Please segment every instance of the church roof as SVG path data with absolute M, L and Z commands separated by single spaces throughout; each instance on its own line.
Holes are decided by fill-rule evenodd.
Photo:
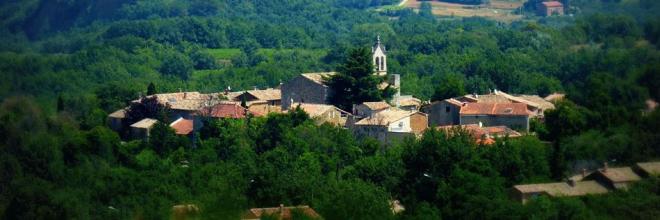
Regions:
M 385 54 L 386 54 L 386 50 L 385 46 L 381 44 L 380 38 L 379 34 L 377 37 L 377 41 L 376 42 L 372 48 L 372 53 L 376 51 L 376 49 L 380 48 L 381 51 Z
M 319 73 L 306 73 L 300 74 L 304 77 L 316 83 L 321 85 L 325 85 L 324 77 L 325 78 L 332 76 L 336 74 L 336 72 L 321 72 Z

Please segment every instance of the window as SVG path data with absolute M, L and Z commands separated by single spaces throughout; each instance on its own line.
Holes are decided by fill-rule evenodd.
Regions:
M 380 71 L 380 57 L 376 57 L 375 61 L 375 65 L 378 71 L 379 69 Z
M 446 106 L 446 110 L 445 108 L 446 112 L 450 112 L 450 110 L 451 110 L 449 106 Z

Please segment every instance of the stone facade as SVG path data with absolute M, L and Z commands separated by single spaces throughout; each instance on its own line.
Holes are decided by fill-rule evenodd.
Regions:
M 428 114 L 429 118 L 428 120 L 428 124 L 430 127 L 450 125 L 456 125 L 460 124 L 460 104 L 454 103 L 447 100 L 434 102 L 422 108 L 422 111 Z
M 328 100 L 331 92 L 330 88 L 321 81 L 317 79 L 325 76 L 329 76 L 333 73 L 309 73 L 300 75 L 281 85 L 282 99 L 281 101 L 282 109 L 289 109 L 292 102 L 300 103 L 329 104 Z
M 529 131 L 529 116 L 511 115 L 460 115 L 460 125 L 473 124 L 480 124 L 487 127 L 492 126 L 506 126 L 513 129 L 518 130 Z
M 410 116 L 410 127 L 412 132 L 418 135 L 422 134 L 428 127 L 428 115 L 424 114 L 414 114 Z
M 371 117 L 363 119 L 352 125 L 350 127 L 353 132 L 358 138 L 371 137 L 385 144 L 389 144 L 396 140 L 401 140 L 407 137 L 415 137 L 424 132 L 427 127 L 428 121 L 426 114 L 419 112 L 408 112 L 400 110 L 387 110 L 376 114 Z

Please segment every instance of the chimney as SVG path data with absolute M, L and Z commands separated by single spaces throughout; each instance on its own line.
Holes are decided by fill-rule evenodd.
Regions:
M 183 98 L 186 99 L 187 97 L 187 92 L 184 92 L 184 94 Z
M 182 91 L 181 87 L 180 89 L 179 87 L 179 93 L 183 92 Z
M 257 90 L 257 86 L 253 86 L 253 90 Z
M 603 172 L 607 172 L 608 167 L 608 163 L 606 162 L 604 162 L 603 165 L 603 170 L 602 168 Z
M 586 168 L 583 168 L 582 171 L 582 175 L 583 179 L 585 176 L 586 178 L 587 172 Z
M 280 204 L 279 210 L 281 215 L 282 214 L 283 214 L 284 209 L 284 205 L 282 204 Z

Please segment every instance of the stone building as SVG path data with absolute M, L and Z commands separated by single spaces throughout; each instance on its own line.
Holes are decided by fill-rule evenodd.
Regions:
M 275 106 L 281 106 L 281 90 L 277 89 L 267 88 L 269 89 L 257 90 L 259 89 L 249 90 L 234 98 L 234 101 L 240 102 L 244 99 L 249 106 L 252 102 L 264 102 L 268 105 Z
M 513 129 L 528 131 L 529 127 L 530 115 L 525 104 L 521 103 L 464 103 L 460 110 L 460 125 L 471 124 L 478 124 L 484 126 L 506 126 Z
M 281 85 L 282 109 L 289 109 L 294 102 L 299 103 L 328 104 L 331 91 L 331 89 L 326 85 L 325 80 L 335 74 L 335 72 L 324 72 L 320 73 L 304 73 Z
M 314 120 L 318 125 L 326 123 L 344 127 L 350 115 L 349 113 L 338 108 L 332 105 L 319 104 L 303 103 L 295 103 L 290 107 L 293 109 L 299 107 L 308 114 L 310 118 Z
M 423 107 L 422 106 L 422 111 L 429 115 L 429 127 L 452 125 L 456 125 L 460 124 L 460 116 L 459 112 L 463 103 L 455 99 L 446 99 L 441 101 L 437 101 Z
M 362 118 L 369 117 L 378 112 L 391 108 L 391 107 L 388 103 L 384 101 L 379 101 L 381 102 L 365 102 L 361 104 L 357 105 L 355 105 L 354 104 L 353 113 L 356 117 Z
M 302 103 L 325 104 L 329 104 L 329 98 L 332 92 L 325 82 L 328 78 L 332 77 L 337 72 L 323 72 L 319 73 L 304 73 L 281 85 L 282 110 L 288 109 L 291 107 L 291 103 Z M 387 76 L 387 80 L 388 81 L 378 86 L 382 89 L 389 85 L 396 90 L 395 97 L 394 99 L 400 95 L 400 76 L 396 74 L 387 75 L 387 60 L 385 46 L 381 44 L 380 37 L 378 37 L 376 42 L 372 47 L 372 59 L 374 67 L 374 74 L 380 76 Z
M 131 131 L 131 135 L 133 139 L 137 139 L 148 140 L 150 133 L 151 130 L 155 124 L 159 122 L 155 119 L 147 118 L 145 118 L 141 120 L 131 125 L 130 124 Z
M 428 118 L 426 114 L 419 112 L 414 112 L 406 111 L 394 108 L 390 108 L 376 113 L 369 117 L 360 120 L 351 125 L 347 125 L 357 137 L 371 137 L 376 139 L 383 143 L 388 144 L 406 137 L 415 137 L 422 134 L 428 126 Z
M 548 17 L 549 16 L 559 16 L 564 15 L 564 6 L 561 2 L 557 1 L 540 1 L 536 7 L 537 9 L 537 14 L 540 16 Z

